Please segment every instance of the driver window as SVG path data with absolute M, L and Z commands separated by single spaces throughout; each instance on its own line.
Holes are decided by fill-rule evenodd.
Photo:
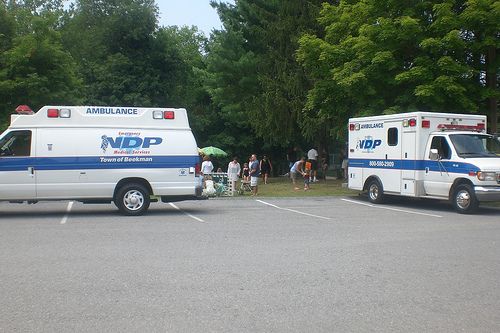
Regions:
M 0 142 L 0 156 L 30 156 L 31 148 L 31 131 L 15 131 L 7 134 Z
M 431 144 L 431 149 L 437 149 L 439 155 L 441 159 L 450 159 L 451 157 L 451 150 L 449 145 L 445 137 L 439 136 L 435 136 L 437 137 L 433 137 Z

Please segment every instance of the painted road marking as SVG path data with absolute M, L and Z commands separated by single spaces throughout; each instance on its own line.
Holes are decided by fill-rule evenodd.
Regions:
M 185 214 L 186 215 L 199 222 L 206 222 L 203 219 L 199 218 L 188 213 L 180 209 L 179 207 L 172 203 L 169 203 L 169 205 Z
M 73 201 L 70 201 L 68 204 L 66 211 L 66 213 L 62 219 L 60 223 L 61 224 L 66 224 L 67 221 L 71 210 L 74 203 Z
M 432 214 L 419 212 L 394 208 L 389 207 L 385 206 L 374 205 L 372 204 L 362 202 L 346 199 L 340 199 L 342 200 L 350 203 L 367 206 L 369 207 L 383 209 L 400 212 L 411 214 L 421 215 L 426 216 L 440 218 L 444 217 L 443 216 Z
M 312 217 L 321 219 L 330 220 L 331 220 L 331 218 L 317 215 L 307 213 L 299 211 L 292 209 L 287 208 L 283 208 L 267 202 L 260 200 L 256 200 L 256 201 L 274 208 L 282 210 L 289 211 L 295 213 Z

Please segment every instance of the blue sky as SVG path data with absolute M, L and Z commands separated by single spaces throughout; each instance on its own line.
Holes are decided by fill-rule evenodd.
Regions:
M 160 11 L 160 18 L 159 22 L 160 26 L 173 25 L 181 26 L 185 25 L 190 26 L 194 25 L 196 26 L 208 36 L 213 28 L 221 28 L 221 23 L 216 11 L 210 6 L 210 0 L 156 0 Z

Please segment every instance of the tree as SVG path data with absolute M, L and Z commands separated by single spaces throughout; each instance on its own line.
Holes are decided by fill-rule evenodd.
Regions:
M 260 0 L 256 1 L 240 0 L 234 5 L 212 2 L 213 7 L 217 8 L 225 29 L 213 34 L 207 61 L 209 74 L 207 86 L 215 103 L 221 107 L 222 112 L 229 115 L 237 122 L 250 124 L 251 128 L 260 138 L 273 145 L 285 146 L 296 140 L 299 131 L 298 120 L 305 103 L 305 93 L 309 84 L 295 58 L 298 38 L 303 32 L 314 30 L 316 24 L 314 20 L 320 1 L 288 1 L 278 0 L 268 1 Z
M 41 7 L 41 12 L 33 12 L 33 1 L 27 1 L 23 3 L 16 3 L 16 8 L 9 8 L 10 18 L 10 29 L 5 29 L 15 36 L 10 35 L 2 45 L 4 49 L 0 58 L 0 108 L 4 119 L 20 104 L 28 104 L 35 109 L 47 104 L 71 104 L 79 101 L 81 83 L 75 70 L 75 63 L 70 54 L 62 48 L 61 36 L 57 29 L 58 16 L 46 11 L 46 7 Z M 20 28 L 13 22 L 23 22 L 24 25 Z
M 475 1 L 417 1 L 403 2 L 390 0 L 382 1 L 366 0 L 354 2 L 342 0 L 337 4 L 324 4 L 319 21 L 326 35 L 305 34 L 301 39 L 298 56 L 314 85 L 308 95 L 307 109 L 316 111 L 312 118 L 318 123 L 331 122 L 340 124 L 331 135 L 343 136 L 348 118 L 355 115 L 366 115 L 409 111 L 418 109 L 434 111 L 479 112 L 485 97 L 484 76 L 478 66 L 485 57 L 474 50 L 480 48 L 471 36 L 478 36 L 477 32 L 472 34 L 465 19 L 472 16 L 465 14 L 471 11 L 481 16 L 474 8 Z M 498 27 L 498 15 L 492 14 L 485 20 L 491 23 L 485 28 L 491 45 L 493 26 Z M 483 10 L 489 7 L 494 14 L 494 1 L 481 1 Z

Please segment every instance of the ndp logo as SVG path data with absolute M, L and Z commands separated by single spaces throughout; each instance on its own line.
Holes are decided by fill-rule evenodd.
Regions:
M 146 137 L 142 138 L 137 136 L 129 136 L 109 137 L 103 134 L 102 138 L 101 149 L 105 152 L 108 147 L 125 150 L 144 149 L 150 148 L 152 146 L 158 145 L 162 143 L 163 139 L 159 137 Z
M 382 144 L 382 140 L 378 139 L 374 139 L 370 136 L 371 137 L 366 137 L 362 140 L 358 140 L 356 147 L 356 149 L 360 149 L 364 151 L 365 152 L 373 152 L 374 149 Z

